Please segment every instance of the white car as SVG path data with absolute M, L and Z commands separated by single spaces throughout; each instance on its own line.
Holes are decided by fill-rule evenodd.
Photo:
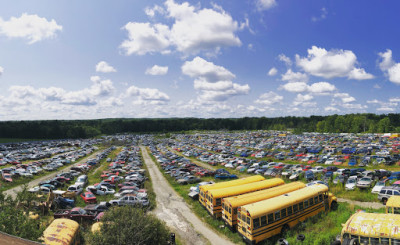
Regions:
M 322 173 L 324 169 L 322 166 L 317 166 L 311 169 L 311 171 L 313 171 L 315 173 Z
M 146 192 L 138 192 L 134 190 L 126 190 L 117 193 L 113 195 L 116 197 L 122 197 L 128 194 L 134 194 L 139 198 L 147 198 L 147 196 L 148 196 Z
M 86 189 L 86 191 L 89 191 L 93 193 L 94 194 L 101 195 L 114 194 L 116 190 L 108 188 L 105 186 L 95 186 L 91 185 L 93 186 L 88 186 Z
M 67 191 L 72 192 L 73 192 L 77 195 L 80 195 L 78 194 L 82 193 L 83 189 L 83 186 L 80 184 L 74 184 L 76 185 L 72 185 L 68 187 Z
M 386 186 L 386 181 L 378 181 L 373 188 L 371 192 L 372 193 L 378 194 L 380 192 L 382 188 Z
M 351 176 L 347 181 L 345 185 L 345 189 L 348 190 L 355 190 L 357 183 L 357 177 L 355 176 Z

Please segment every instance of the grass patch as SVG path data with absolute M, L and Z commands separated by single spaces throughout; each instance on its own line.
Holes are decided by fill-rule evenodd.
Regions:
M 378 202 L 377 194 L 375 194 L 371 193 L 371 189 L 370 188 L 362 189 L 356 188 L 353 190 L 345 190 L 345 188 L 343 184 L 340 183 L 336 185 L 330 183 L 330 190 L 335 196 L 339 197 L 356 201 L 365 202 Z

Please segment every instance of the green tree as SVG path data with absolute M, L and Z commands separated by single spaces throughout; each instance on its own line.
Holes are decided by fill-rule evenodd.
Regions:
M 93 234 L 88 234 L 87 239 L 88 244 L 95 245 L 111 244 L 118 245 L 145 244 L 166 244 L 169 238 L 169 232 L 164 223 L 163 223 L 153 215 L 145 213 L 142 209 L 126 206 L 124 207 L 114 207 L 106 213 L 102 219 L 102 225 L 99 232 L 98 231 Z

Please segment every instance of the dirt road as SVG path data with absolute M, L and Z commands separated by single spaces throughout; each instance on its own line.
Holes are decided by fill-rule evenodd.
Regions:
M 145 147 L 141 146 L 141 149 L 145 164 L 147 165 L 151 178 L 154 190 L 156 194 L 157 208 L 153 211 L 157 217 L 165 222 L 169 227 L 175 231 L 185 244 L 195 244 L 197 245 L 210 243 L 217 245 L 225 244 L 228 245 L 232 245 L 233 243 L 219 235 L 205 224 L 193 213 L 185 202 L 173 189 L 157 167 L 154 162 L 150 157 Z
M 87 159 L 92 157 L 98 153 L 98 151 L 96 151 L 93 153 L 85 157 L 79 161 L 69 166 L 62 170 L 53 172 L 47 175 L 31 181 L 32 182 L 27 183 L 29 188 L 36 186 L 42 181 L 55 177 L 58 174 L 62 172 L 66 172 L 70 170 L 73 167 L 79 164 L 84 163 Z M 16 193 L 17 193 L 22 190 L 23 186 L 24 185 L 20 185 L 3 192 L 4 194 L 9 195 L 14 198 L 16 197 Z
M 380 209 L 385 207 L 386 206 L 382 204 L 377 202 L 365 202 L 355 201 L 347 199 L 342 198 L 338 198 L 338 202 L 344 202 L 365 208 Z

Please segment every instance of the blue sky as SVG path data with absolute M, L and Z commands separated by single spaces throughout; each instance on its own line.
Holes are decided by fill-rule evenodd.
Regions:
M 152 1 L 133 0 L 119 1 L 50 1 L 0 1 L 0 120 L 83 119 L 125 117 L 182 117 L 305 116 L 370 112 L 380 114 L 399 112 L 400 56 L 398 24 L 400 20 L 398 1 L 387 1 L 383 4 L 376 1 L 291 1 L 279 0 L 213 1 L 182 1 L 178 0 Z

